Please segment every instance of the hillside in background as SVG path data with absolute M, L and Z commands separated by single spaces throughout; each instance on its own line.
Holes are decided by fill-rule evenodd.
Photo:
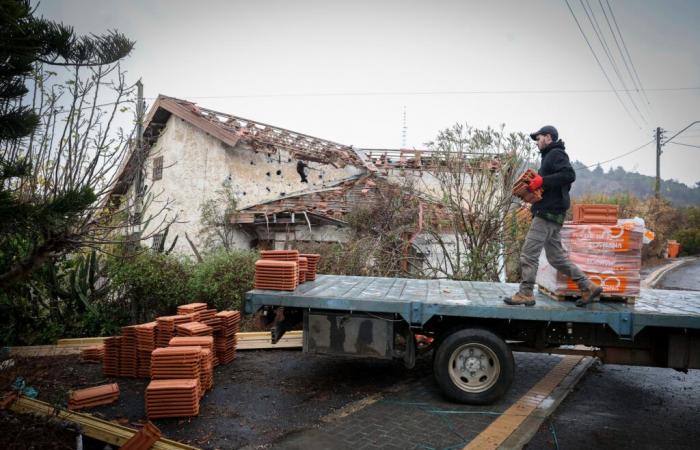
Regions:
M 654 195 L 655 177 L 644 175 L 634 172 L 627 172 L 621 166 L 606 172 L 598 166 L 593 169 L 586 168 L 583 163 L 576 161 L 573 163 L 577 177 L 572 189 L 572 197 L 578 197 L 588 195 L 626 193 L 631 194 L 641 199 L 649 197 Z M 673 180 L 661 180 L 661 195 L 672 202 L 676 206 L 683 206 L 700 205 L 700 182 L 692 188 L 683 183 Z

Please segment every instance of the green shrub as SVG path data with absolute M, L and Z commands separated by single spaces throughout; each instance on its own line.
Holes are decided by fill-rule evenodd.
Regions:
M 220 310 L 242 308 L 245 292 L 252 289 L 254 282 L 255 262 L 259 256 L 256 251 L 242 250 L 220 250 L 205 256 L 204 261 L 194 266 L 191 282 L 191 290 L 197 300 L 208 303 L 210 307 Z
M 191 302 L 195 300 L 190 286 L 192 267 L 190 263 L 175 256 L 154 252 L 147 250 L 134 256 L 113 259 L 109 265 L 109 274 L 112 284 L 112 292 L 115 297 L 127 300 L 130 323 L 140 323 L 153 320 L 157 316 L 174 314 L 177 305 Z

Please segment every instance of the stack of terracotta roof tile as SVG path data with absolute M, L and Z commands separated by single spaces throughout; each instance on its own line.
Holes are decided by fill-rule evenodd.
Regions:
M 136 337 L 138 356 L 138 368 L 137 375 L 140 377 L 150 377 L 151 357 L 151 353 L 155 348 L 156 337 L 155 337 L 157 322 L 148 322 L 150 323 L 141 324 L 136 326 Z
M 200 385 L 199 377 L 188 379 L 172 379 L 154 380 L 150 382 L 146 389 L 146 412 L 149 419 L 157 418 L 195 416 L 199 414 Z
M 300 257 L 306 258 L 308 263 L 308 267 L 306 275 L 306 281 L 312 281 L 316 279 L 317 269 L 320 258 L 320 254 L 300 254 Z
M 215 344 L 216 356 L 221 364 L 227 364 L 231 362 L 235 359 L 235 355 L 237 340 L 236 335 L 240 329 L 240 311 L 222 311 L 217 314 L 221 321 L 221 328 L 215 337 Z
M 530 191 L 529 186 L 530 182 L 538 175 L 533 169 L 527 169 L 515 182 L 512 189 L 512 194 L 518 197 L 528 203 L 534 203 L 538 202 L 542 199 L 543 189 L 539 187 L 535 192 Z
M 299 254 L 299 250 L 262 250 L 260 259 L 266 260 L 287 261 L 298 262 Z M 296 272 L 297 280 L 299 277 L 299 267 L 297 264 Z
M 201 357 L 201 347 L 197 346 L 184 346 L 182 347 L 174 347 L 158 348 L 152 352 L 151 363 L 151 378 L 155 380 L 170 379 L 188 379 L 195 378 L 199 379 L 200 375 Z
M 257 289 L 280 290 L 294 290 L 299 283 L 298 268 L 298 262 L 294 261 L 263 260 L 256 261 L 255 268 L 255 280 L 254 287 Z
M 179 336 L 171 339 L 169 346 L 171 347 L 198 346 L 208 349 L 212 351 L 212 365 L 218 365 L 218 361 L 216 361 L 216 356 L 214 353 L 215 348 L 214 345 L 214 336 Z
M 183 315 L 163 316 L 156 319 L 157 324 L 156 347 L 167 347 L 170 339 L 176 335 L 176 325 L 191 322 L 194 318 L 194 314 L 181 314 Z
M 149 421 L 145 424 L 141 430 L 133 435 L 125 444 L 120 447 L 120 450 L 149 450 L 153 445 L 156 442 L 161 438 L 161 434 L 159 429 Z
M 110 337 L 105 339 L 104 344 L 103 372 L 105 376 L 114 377 L 119 376 L 120 372 L 119 368 L 120 356 L 120 350 L 122 338 L 120 335 L 116 337 Z
M 208 348 L 202 348 L 201 353 L 201 366 L 200 381 L 201 389 L 202 393 L 207 390 L 211 390 L 213 386 L 214 372 L 214 356 L 215 354 L 213 350 Z
M 217 309 L 206 309 L 200 313 L 200 317 L 198 321 L 207 325 L 211 327 L 215 330 L 218 325 L 218 320 L 216 317 Z
M 308 262 L 307 258 L 303 257 L 299 257 L 298 261 L 299 267 L 299 282 L 300 284 L 306 282 L 307 276 L 308 266 Z
M 573 223 L 578 224 L 588 223 L 593 224 L 608 224 L 617 225 L 618 217 L 619 206 L 615 204 L 575 204 L 573 207 Z
M 179 336 L 212 336 L 213 332 L 212 328 L 202 323 L 198 322 L 189 322 L 176 326 L 177 334 Z
M 177 308 L 177 315 L 193 314 L 195 315 L 192 321 L 199 321 L 200 317 L 200 313 L 206 311 L 208 307 L 206 303 L 188 303 L 190 304 L 179 305 Z
M 104 356 L 104 345 L 98 345 L 94 346 L 91 346 L 81 349 L 80 355 L 81 361 L 85 362 L 89 362 L 102 363 Z
M 68 410 L 74 410 L 109 404 L 117 400 L 119 396 L 119 386 L 115 383 L 72 391 L 69 395 L 68 402 Z
M 136 325 L 122 327 L 122 339 L 120 351 L 119 374 L 122 377 L 137 377 L 138 373 L 138 358 L 136 334 Z

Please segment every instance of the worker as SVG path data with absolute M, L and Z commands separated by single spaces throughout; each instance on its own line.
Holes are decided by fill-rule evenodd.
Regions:
M 520 255 L 522 279 L 518 292 L 512 296 L 504 298 L 504 302 L 510 305 L 535 306 L 534 289 L 540 254 L 543 248 L 549 263 L 559 272 L 571 278 L 581 290 L 581 298 L 576 301 L 577 306 L 584 307 L 597 299 L 602 292 L 602 288 L 596 285 L 575 265 L 569 260 L 561 241 L 561 230 L 566 213 L 570 206 L 569 190 L 576 177 L 565 149 L 564 142 L 559 139 L 557 129 L 552 126 L 546 126 L 529 135 L 536 143 L 541 155 L 541 164 L 536 177 L 531 180 L 528 187 L 533 193 L 542 186 L 543 190 L 542 199 L 531 206 L 533 218 Z

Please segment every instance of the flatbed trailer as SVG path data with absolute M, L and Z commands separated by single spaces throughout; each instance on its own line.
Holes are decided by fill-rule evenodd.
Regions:
M 411 368 L 418 352 L 433 350 L 433 366 L 436 382 L 449 398 L 462 403 L 487 404 L 499 399 L 512 385 L 515 368 L 512 351 L 595 355 L 605 363 L 666 367 L 684 371 L 700 367 L 700 292 L 643 289 L 634 304 L 603 301 L 581 308 L 569 301 L 558 301 L 540 293 L 536 294 L 537 305 L 530 307 L 505 305 L 502 298 L 516 292 L 518 285 L 505 283 L 325 275 L 318 275 L 315 281 L 304 283 L 292 291 L 252 290 L 246 294 L 245 313 L 261 312 L 261 317 L 272 325 L 273 343 L 288 330 L 303 324 L 305 353 L 364 356 L 402 360 Z

